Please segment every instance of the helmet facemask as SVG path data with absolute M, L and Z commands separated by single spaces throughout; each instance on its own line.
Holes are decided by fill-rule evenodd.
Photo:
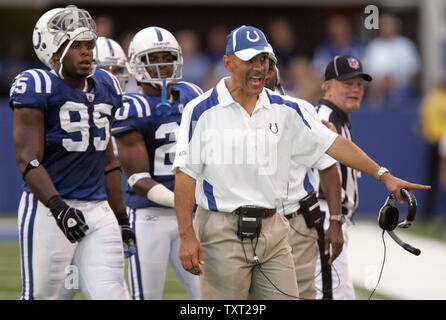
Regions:
M 95 24 L 89 13 L 85 10 L 80 9 L 75 6 L 71 5 L 61 9 L 53 9 L 42 16 L 37 23 L 33 35 L 33 40 L 38 41 L 34 45 L 37 55 L 41 61 L 51 68 L 54 68 L 54 63 L 53 54 L 57 52 L 66 42 L 67 44 L 61 56 L 60 61 L 61 67 L 58 72 L 59 76 L 63 79 L 62 72 L 63 65 L 62 61 L 74 41 L 92 41 L 96 42 L 97 37 Z M 90 77 L 94 72 L 94 67 L 92 64 L 92 70 L 89 75 Z
M 104 69 L 109 72 L 113 74 L 118 80 L 120 84 L 122 90 L 125 91 L 125 89 L 130 77 L 130 74 L 128 70 L 127 61 L 121 58 L 106 57 L 105 61 L 99 62 L 95 62 L 98 68 Z
M 182 54 L 179 50 L 170 48 L 163 49 L 159 48 L 154 49 L 150 49 L 139 53 L 135 55 L 131 60 L 137 72 L 140 76 L 139 82 L 148 83 L 162 88 L 163 79 L 166 79 L 166 84 L 173 82 L 178 81 L 182 79 L 182 69 L 183 63 Z M 150 54 L 159 52 L 169 52 L 173 58 L 173 62 L 163 63 L 151 63 L 149 58 Z M 162 75 L 161 68 L 165 66 L 172 66 L 172 73 L 166 77 Z M 156 72 L 156 74 L 152 76 L 146 68 L 153 68 Z

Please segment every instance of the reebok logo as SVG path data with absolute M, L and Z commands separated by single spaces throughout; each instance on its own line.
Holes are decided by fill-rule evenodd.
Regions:
M 77 221 L 73 218 L 69 218 L 67 222 L 67 226 L 70 228 L 71 228 L 77 225 Z

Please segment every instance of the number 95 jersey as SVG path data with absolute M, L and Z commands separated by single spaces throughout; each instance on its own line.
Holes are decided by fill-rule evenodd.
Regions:
M 39 110 L 44 114 L 44 155 L 42 163 L 48 172 L 56 188 L 63 198 L 89 201 L 106 199 L 104 170 L 106 159 L 106 150 L 110 137 L 110 127 L 113 116 L 122 99 L 122 92 L 116 78 L 108 72 L 98 69 L 92 77 L 95 85 L 91 91 L 85 92 L 70 85 L 56 75 L 54 71 L 32 69 L 19 74 L 14 80 L 11 87 L 9 105 L 13 108 L 27 107 Z M 29 192 L 29 188 L 25 185 L 25 190 Z
M 167 106 L 168 112 L 162 114 L 157 106 L 161 101 L 161 97 L 147 95 L 140 93 L 125 94 L 122 101 L 122 105 L 116 112 L 112 130 L 114 136 L 135 130 L 144 136 L 149 162 L 149 172 L 153 180 L 161 183 L 169 189 L 174 191 L 174 181 L 175 177 L 171 170 L 175 155 L 175 149 L 177 132 L 180 124 L 183 107 L 191 100 L 202 94 L 202 90 L 197 86 L 189 82 L 182 81 L 172 84 L 172 93 L 173 101 L 169 101 L 170 108 Z M 134 209 L 152 207 L 165 207 L 147 199 L 135 193 L 131 187 L 127 185 L 125 197 L 127 206 Z

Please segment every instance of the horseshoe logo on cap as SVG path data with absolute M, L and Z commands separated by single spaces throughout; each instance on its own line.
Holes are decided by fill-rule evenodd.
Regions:
M 251 31 L 247 31 L 246 38 L 247 36 L 247 40 L 249 40 L 251 42 L 255 42 L 259 41 L 260 37 L 258 33 L 256 32 L 258 31 L 253 31 L 254 34 L 255 32 L 256 38 L 251 38 L 250 35 Z

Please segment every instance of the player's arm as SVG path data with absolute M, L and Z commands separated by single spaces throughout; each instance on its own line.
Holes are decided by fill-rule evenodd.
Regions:
M 23 107 L 14 109 L 13 124 L 13 141 L 15 149 L 17 165 L 22 176 L 31 160 L 37 159 L 39 163 L 43 160 L 44 150 L 44 115 L 40 110 Z M 54 185 L 48 173 L 44 167 L 41 165 L 34 169 L 28 170 L 24 179 L 27 184 L 33 192 L 42 203 L 47 204 L 48 200 L 54 196 L 59 194 Z
M 144 137 L 140 132 L 134 130 L 132 131 L 123 133 L 115 136 L 118 150 L 119 158 L 121 163 L 128 178 L 129 184 L 137 194 L 147 198 L 152 201 L 165 206 L 174 207 L 174 196 L 173 192 L 163 185 L 152 179 L 149 173 L 149 160 Z
M 320 180 L 320 184 L 326 199 L 329 209 L 330 215 L 337 215 L 342 214 L 341 195 L 341 187 L 339 174 L 336 163 L 329 167 L 319 171 Z M 341 224 L 334 221 L 330 221 L 330 225 L 325 234 L 325 255 L 329 254 L 329 249 L 330 243 L 332 248 L 332 254 L 329 259 L 328 263 L 331 264 L 342 251 L 344 241 Z
M 119 164 L 113 152 L 112 140 L 110 138 L 106 151 L 106 164 L 104 173 L 105 175 L 105 185 L 108 202 L 115 215 L 121 230 L 121 234 L 123 242 L 125 258 L 133 255 L 136 251 L 136 238 L 134 233 L 130 226 L 130 223 L 126 211 L 126 207 L 123 195 L 122 182 L 122 175 Z
M 181 171 L 182 170 L 177 168 L 175 178 L 175 207 L 177 216 L 180 241 L 180 260 L 184 269 L 195 275 L 199 275 L 203 272 L 199 266 L 204 264 L 202 257 L 202 248 L 198 240 L 197 240 L 193 226 L 193 209 L 195 201 L 195 192 L 196 180 L 185 173 Z
M 30 166 L 32 160 L 42 161 L 44 154 L 44 140 L 45 133 L 43 113 L 40 110 L 24 107 L 14 109 L 13 124 L 13 139 L 16 155 L 17 166 L 22 175 L 25 182 L 40 201 L 49 208 L 56 220 L 56 222 L 70 242 L 80 241 L 88 229 L 81 211 L 70 207 L 64 202 L 47 171 L 41 164 L 38 167 Z
M 345 165 L 352 168 L 359 170 L 375 178 L 380 168 L 380 166 L 373 160 L 361 149 L 357 145 L 341 136 L 337 136 L 335 140 L 326 152 L 329 155 Z M 398 178 L 387 172 L 382 175 L 381 180 L 386 186 L 388 189 L 400 203 L 404 203 L 400 190 L 404 188 L 412 190 L 414 189 L 429 190 L 431 186 L 411 183 Z

